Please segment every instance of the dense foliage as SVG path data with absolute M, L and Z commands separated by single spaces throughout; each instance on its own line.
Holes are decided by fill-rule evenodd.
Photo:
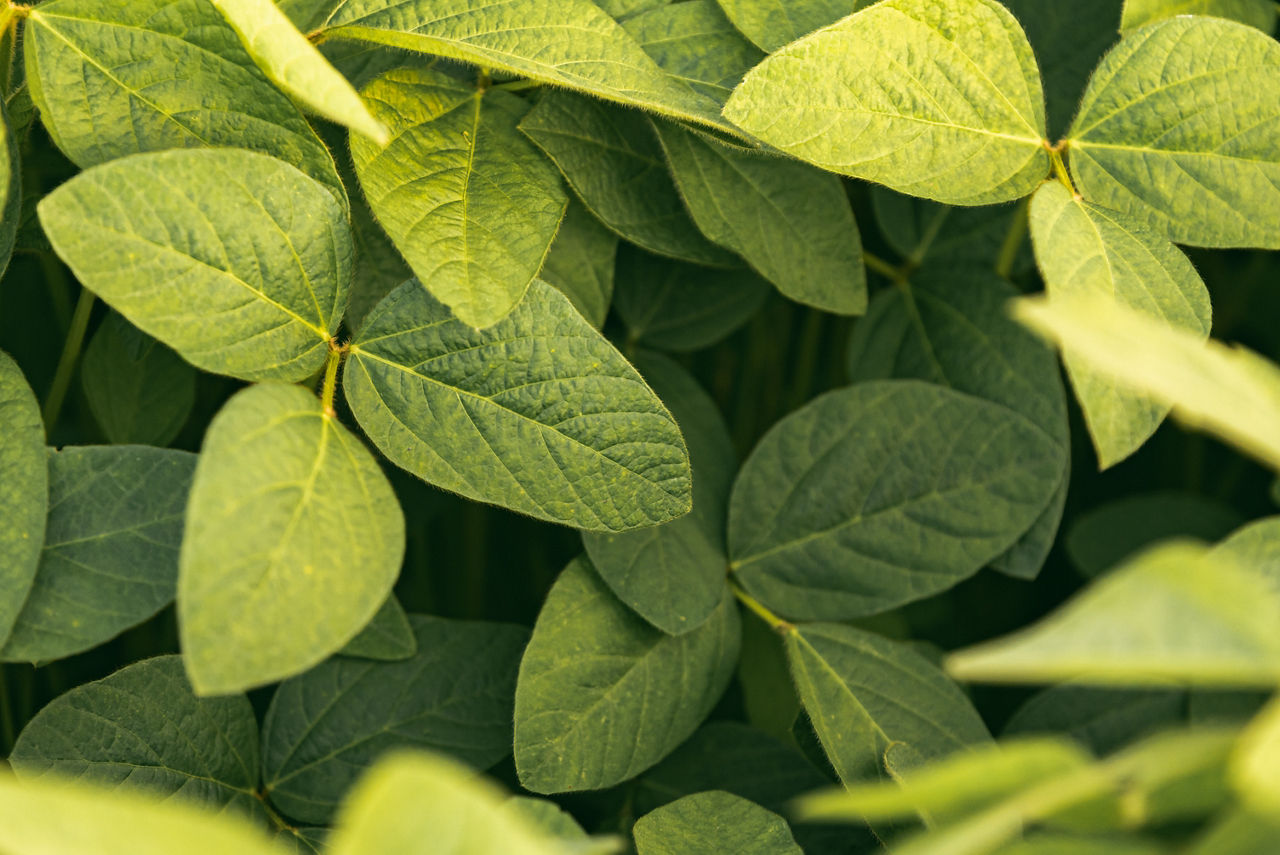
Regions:
M 220 0 L 0 0 L 0 750 L 0 848 L 6 855 L 591 853 L 788 855 L 1267 855 L 1280 847 L 1280 579 L 1280 366 L 1280 86 L 1274 0 Z

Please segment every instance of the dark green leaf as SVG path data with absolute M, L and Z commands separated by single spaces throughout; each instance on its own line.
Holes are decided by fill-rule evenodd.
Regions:
M 340 651 L 341 655 L 382 661 L 399 661 L 413 656 L 417 650 L 417 644 L 408 617 L 396 597 L 392 595 L 384 603 L 363 630 Z
M 4 352 L 0 350 L 0 516 L 5 522 L 0 528 L 0 645 L 8 638 L 36 576 L 45 537 L 46 518 L 48 511 L 48 473 L 45 449 L 45 432 L 39 406 L 19 366 Z
M 542 279 L 564 292 L 582 315 L 598 330 L 603 327 L 613 297 L 616 253 L 618 244 L 617 236 L 604 227 L 579 201 L 571 200 L 540 275 Z
M 639 855 L 713 855 L 730 852 L 746 855 L 803 855 L 785 820 L 776 814 L 749 801 L 723 791 L 710 791 L 684 797 L 646 815 L 636 822 L 633 832 Z

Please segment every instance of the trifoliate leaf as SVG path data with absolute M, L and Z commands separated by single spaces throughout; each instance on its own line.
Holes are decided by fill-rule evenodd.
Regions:
M 4 352 L 0 350 L 0 515 L 6 522 L 0 529 L 0 645 L 8 638 L 35 579 L 44 541 L 48 508 L 48 471 L 45 448 L 45 432 L 39 405 L 19 366 Z

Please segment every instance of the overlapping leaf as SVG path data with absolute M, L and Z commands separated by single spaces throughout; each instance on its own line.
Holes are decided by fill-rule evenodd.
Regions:
M 614 288 L 615 267 L 618 238 L 601 224 L 581 203 L 571 200 L 545 263 L 539 274 L 542 279 L 563 291 L 582 315 L 597 329 L 602 329 L 611 304 Z
M 1232 19 L 1254 26 L 1268 33 L 1273 31 L 1276 23 L 1277 11 L 1274 3 L 1267 0 L 1125 0 L 1121 26 L 1126 30 L 1132 30 L 1163 19 L 1181 15 L 1206 15 Z
M 341 655 L 380 661 L 398 661 L 410 658 L 417 652 L 417 643 L 408 616 L 396 597 L 392 595 L 383 604 L 366 626 L 340 650 Z
M 639 818 L 633 830 L 638 855 L 716 855 L 727 851 L 745 855 L 803 855 L 783 817 L 745 799 L 723 791 L 709 791 L 684 797 Z
M 354 165 L 372 210 L 422 283 L 464 322 L 481 329 L 500 321 L 519 301 L 544 261 L 568 202 L 556 171 L 516 129 L 526 107 L 517 97 L 502 91 L 483 92 L 440 72 L 424 68 L 401 68 L 380 76 L 362 91 L 378 118 L 389 126 L 393 138 L 385 148 L 358 135 L 351 138 Z
M 316 664 L 352 640 L 384 603 L 398 574 L 404 548 L 404 518 L 391 488 L 370 452 L 305 389 L 282 384 L 261 384 L 239 392 L 220 410 L 207 431 L 189 501 L 180 561 L 178 609 L 184 659 L 195 690 L 202 695 L 229 693 L 286 678 Z
M 693 91 L 722 105 L 744 74 L 765 57 L 729 21 L 714 0 L 693 0 L 686 2 L 662 5 L 631 17 L 624 23 L 624 28 L 658 64 L 668 74 L 686 83 Z
M 1042 144 L 1045 131 L 1044 98 L 1034 54 L 1015 18 L 995 0 L 887 0 L 860 11 L 777 51 L 746 76 L 726 105 L 725 116 L 769 144 L 822 168 L 884 184 L 895 190 L 952 204 L 975 205 L 1014 200 L 1029 193 L 1049 171 L 1049 158 Z
M 19 366 L 4 352 L 0 350 L 0 515 L 6 522 L 0 529 L 0 644 L 8 638 L 35 578 L 44 542 L 48 504 L 48 471 L 45 456 L 45 433 L 38 403 Z
M 529 515 L 590 530 L 618 531 L 664 522 L 689 512 L 690 479 L 687 453 L 675 422 L 633 368 L 553 287 L 536 279 L 521 304 L 503 321 L 480 332 L 455 319 L 414 280 L 392 293 L 369 317 L 352 347 L 345 375 L 345 391 L 355 416 L 374 443 L 388 458 L 424 480 L 476 500 L 494 503 Z
M 19 156 L 18 141 L 11 127 L 8 112 L 0 98 L 0 277 L 6 271 L 16 236 L 20 220 L 22 192 L 21 187 L 21 166 Z
M 855 10 L 869 4 L 869 0 L 784 0 L 718 0 L 719 4 L 736 27 L 763 50 L 771 52 L 843 17 Z
M 352 262 L 352 244 L 343 209 L 324 187 L 281 160 L 243 150 L 200 149 L 167 151 L 124 158 L 85 171 L 44 198 L 39 205 L 40 220 L 56 251 L 86 286 L 142 330 L 163 341 L 199 368 L 251 380 L 272 379 L 301 380 L 322 366 L 329 339 L 336 333 L 346 302 Z

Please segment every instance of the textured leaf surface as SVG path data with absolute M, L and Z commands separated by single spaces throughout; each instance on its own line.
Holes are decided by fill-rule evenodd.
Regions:
M 705 136 L 659 121 L 655 125 L 682 198 L 699 229 L 713 241 L 737 253 L 791 299 L 837 314 L 862 314 L 868 303 L 860 237 L 845 190 L 839 178 L 805 165 L 724 145 Z
M 63 782 L 19 782 L 7 773 L 0 776 L 0 847 L 11 852 L 35 855 L 75 852 L 79 855 L 172 855 L 176 850 L 193 855 L 285 855 L 265 833 L 234 817 L 218 816 L 177 803 L 157 803 L 152 797 L 106 792 L 99 788 Z
M 1064 346 L 1094 370 L 1116 378 L 1116 382 L 1174 407 L 1174 415 L 1185 423 L 1218 435 L 1280 471 L 1280 368 L 1248 349 L 1224 345 L 1152 320 L 1145 315 L 1116 305 L 1114 301 L 1078 300 L 1068 304 L 1049 305 L 1022 298 L 1015 311 L 1020 320 Z
M 576 194 L 601 222 L 627 240 L 656 253 L 695 262 L 723 265 L 734 264 L 734 256 L 710 243 L 692 223 L 670 175 L 660 145 L 649 122 L 642 115 L 570 93 L 545 92 L 535 107 L 521 121 L 520 128 L 558 167 Z
M 0 528 L 0 645 L 8 637 L 36 576 L 44 541 L 48 508 L 48 475 L 45 447 L 45 431 L 38 403 L 19 366 L 4 352 L 0 350 L 0 517 L 6 522 Z
M 283 684 L 276 693 L 263 725 L 263 780 L 272 802 L 288 815 L 310 823 L 325 824 L 350 786 L 380 755 L 397 748 L 421 748 L 447 753 L 477 769 L 487 768 L 511 752 L 516 671 L 529 632 L 516 626 L 416 616 L 411 618 L 418 652 L 408 660 L 386 664 L 336 657 Z
M 0 660 L 38 662 L 61 658 L 95 647 L 154 615 L 174 599 L 185 505 L 196 464 L 196 454 L 140 446 L 74 446 L 48 452 L 49 512 L 45 543 L 36 577 L 8 640 L 0 650 Z
M 14 770 L 23 781 L 46 777 L 79 779 L 108 788 L 138 788 L 159 796 L 192 801 L 214 810 L 228 809 L 265 820 L 262 804 L 255 796 L 258 774 L 259 743 L 257 725 L 252 706 L 243 695 L 206 699 L 196 698 L 186 678 L 179 655 L 152 658 L 126 667 L 101 680 L 80 685 L 46 705 L 24 729 L 9 760 Z
M 982 269 L 949 266 L 927 268 L 898 288 L 882 291 L 873 302 L 865 320 L 857 325 L 849 343 L 850 378 L 855 382 L 893 378 L 914 378 L 935 383 L 1006 406 L 1039 427 L 1059 448 L 1058 475 L 1043 482 L 1042 491 L 1048 502 L 1035 524 L 1008 552 L 994 560 L 996 567 L 1018 578 L 1033 578 L 1038 574 L 1058 530 L 1066 494 L 1070 446 L 1066 413 L 1066 397 L 1053 353 L 1006 316 L 1005 303 L 1019 292 L 994 274 Z
M 617 102 L 704 124 L 734 130 L 719 115 L 717 105 L 663 72 L 626 31 L 591 0 L 560 0 L 552 6 L 537 0 L 498 0 L 480 6 L 465 0 L 352 0 L 340 4 L 323 24 L 330 37 L 369 40 L 474 63 Z
M 722 602 L 725 586 L 726 562 L 724 538 L 727 499 L 738 464 L 732 441 L 715 403 L 691 376 L 676 363 L 664 357 L 645 354 L 636 363 L 656 393 L 671 410 L 688 445 L 693 474 L 693 511 L 664 525 L 619 534 L 583 533 L 583 542 L 591 562 L 616 596 L 648 621 L 668 634 L 678 635 L 702 624 Z
M 377 117 L 388 125 L 393 137 L 385 148 L 364 137 L 352 136 L 351 145 L 356 171 L 372 210 L 422 283 L 462 321 L 476 327 L 487 327 L 502 319 L 520 299 L 544 261 L 568 202 L 556 171 L 516 129 L 526 107 L 516 96 L 497 90 L 482 92 L 436 70 L 404 67 L 377 78 L 362 91 Z
M 1042 145 L 1045 130 L 1044 99 L 1034 55 L 1016 18 L 995 0 L 885 0 L 780 49 L 750 72 L 726 105 L 725 116 L 772 146 L 825 169 L 883 184 L 898 191 L 953 204 L 974 205 L 1013 200 L 1029 193 L 1048 174 L 1048 155 Z
M 346 302 L 352 262 L 352 244 L 343 209 L 324 187 L 280 160 L 243 150 L 169 150 L 122 159 L 85 171 L 42 199 L 39 218 L 55 249 L 81 282 L 142 330 L 169 345 L 198 368 L 250 380 L 302 380 L 322 366 L 329 338 L 337 331 Z
M 640 818 L 634 825 L 633 832 L 639 855 L 716 855 L 727 851 L 745 855 L 803 855 L 787 823 L 782 817 L 750 801 L 723 791 L 710 791 L 683 797 Z
M 623 26 L 668 75 L 684 82 L 695 92 L 723 105 L 744 74 L 765 57 L 729 21 L 714 0 L 692 0 L 685 2 L 662 5 L 629 18 Z
M 560 292 L 536 279 L 523 301 L 504 321 L 479 332 L 456 320 L 414 280 L 394 292 L 370 315 L 352 348 L 345 374 L 345 392 L 357 419 L 376 446 L 392 461 L 433 485 L 543 519 L 591 530 L 619 531 L 663 522 L 685 514 L 691 506 L 688 455 L 674 420 L 625 359 L 583 319 Z
M 933 664 L 909 648 L 862 630 L 837 624 L 810 624 L 794 628 L 786 637 L 787 656 L 798 692 L 826 754 L 841 780 L 847 784 L 885 774 L 882 757 L 892 743 L 905 747 L 920 762 L 930 761 L 990 738 L 984 724 L 963 692 Z
M 1172 542 L 1146 551 L 1099 580 L 1048 617 L 1017 634 L 952 655 L 948 670 L 962 679 L 1002 682 L 1035 682 L 1073 679 L 1096 684 L 1163 684 L 1172 681 L 1213 686 L 1249 685 L 1273 686 L 1280 681 L 1280 641 L 1273 629 L 1280 624 L 1280 594 L 1263 578 L 1238 566 L 1229 556 L 1208 554 L 1205 549 L 1188 542 Z
M 370 112 L 353 87 L 296 28 L 272 0 L 210 0 L 235 30 L 246 50 L 265 75 L 283 91 L 319 115 L 357 131 L 383 144 L 389 132 Z
M 782 0 L 719 0 L 719 4 L 736 27 L 764 51 L 773 52 L 785 45 L 838 20 L 858 8 L 868 5 L 869 0 Z
M 18 140 L 12 129 L 7 109 L 0 102 L 0 277 L 6 271 L 19 225 L 22 195 L 21 186 L 21 169 Z
M 1090 82 L 1070 132 L 1070 171 L 1080 192 L 1091 201 L 1128 214 L 1180 243 L 1216 247 L 1245 246 L 1280 248 L 1280 45 L 1257 29 L 1221 19 L 1178 17 L 1158 23 L 1126 37 L 1102 62 Z
M 113 311 L 105 319 L 86 348 L 80 371 L 83 390 L 94 417 L 109 442 L 120 444 L 131 443 L 164 447 L 175 438 L 188 419 L 195 402 L 196 371 L 171 350 L 136 328 Z
M 263 384 L 240 391 L 217 414 L 206 433 L 188 507 L 180 564 L 178 608 L 183 654 L 198 694 L 228 693 L 282 679 L 309 668 L 344 646 L 365 626 L 386 599 L 399 572 L 404 546 L 404 519 L 392 489 L 369 451 L 305 389 L 281 384 Z
M 417 643 L 407 615 L 396 597 L 392 595 L 383 604 L 367 625 L 340 651 L 340 655 L 382 661 L 399 661 L 413 656 L 417 651 Z
M 294 104 L 263 75 L 213 5 L 202 0 L 131 0 L 125 4 L 106 0 L 59 0 L 45 3 L 29 17 L 25 32 L 26 73 L 43 125 L 68 157 L 83 168 L 132 154 L 166 149 L 217 146 L 245 148 L 276 156 L 325 184 L 338 198 L 346 199 L 331 156 Z
M 539 276 L 565 293 L 578 311 L 598 330 L 603 327 L 613 296 L 618 237 L 602 225 L 580 202 L 572 200 Z
M 1044 487 L 1061 476 L 1061 448 L 1041 429 L 1008 408 L 914 379 L 867 382 L 823 395 L 778 423 L 759 443 L 741 471 L 731 497 L 728 542 L 735 579 L 770 608 L 792 619 L 845 619 L 886 610 L 952 586 L 1007 550 L 1034 522 L 1049 501 Z
M 731 677 L 740 646 L 739 616 L 727 588 L 718 610 L 699 627 L 678 637 L 668 636 L 643 621 L 615 598 L 584 557 L 569 564 L 549 593 L 520 667 L 515 710 L 515 762 L 523 786 L 542 793 L 605 788 L 626 780 L 649 768 L 687 738 L 711 710 Z
M 1206 15 L 1231 19 L 1256 27 L 1268 33 L 1273 32 L 1276 22 L 1277 10 L 1274 3 L 1263 0 L 1125 0 L 1121 26 L 1126 30 L 1132 30 L 1163 19 L 1181 15 Z
M 1075 197 L 1059 183 L 1047 183 L 1034 195 L 1030 212 L 1032 237 L 1050 300 L 1097 297 L 1134 309 L 1174 327 L 1207 337 L 1210 329 L 1211 308 L 1208 291 L 1188 259 L 1176 247 L 1135 220 Z M 1096 371 L 1069 348 L 1064 351 L 1064 363 L 1081 405 L 1102 469 L 1115 464 L 1136 451 L 1158 427 L 1170 408 L 1142 396 L 1135 396 L 1106 373 Z

